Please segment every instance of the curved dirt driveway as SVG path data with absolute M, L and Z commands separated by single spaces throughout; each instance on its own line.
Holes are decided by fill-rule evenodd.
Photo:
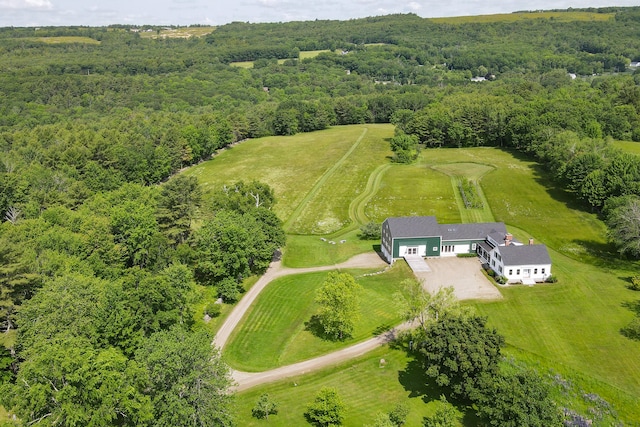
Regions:
M 263 289 L 273 280 L 286 275 L 351 268 L 384 268 L 388 265 L 375 253 L 366 253 L 355 256 L 343 263 L 324 266 L 304 268 L 287 268 L 282 266 L 281 261 L 272 262 L 265 273 L 244 296 L 234 308 L 217 333 L 212 344 L 221 349 L 225 346 L 232 332 L 238 324 L 248 309 Z M 394 337 L 395 329 L 384 334 L 370 339 L 338 351 L 309 360 L 263 372 L 251 373 L 232 370 L 232 375 L 236 383 L 235 390 L 240 391 L 261 384 L 305 373 L 361 355 L 389 341 Z
M 221 349 L 225 346 L 232 332 L 238 324 L 251 304 L 253 303 L 261 291 L 272 281 L 277 278 L 288 275 L 331 270 L 351 268 L 374 268 L 378 267 L 382 268 L 388 266 L 376 253 L 365 253 L 353 257 L 345 262 L 338 264 L 323 266 L 303 268 L 291 268 L 283 267 L 280 261 L 272 262 L 265 273 L 244 296 L 234 308 L 218 331 L 212 344 Z
M 460 299 L 494 299 L 501 298 L 501 294 L 478 270 L 477 260 L 465 258 L 428 260 L 435 272 L 427 273 L 414 273 L 418 279 L 422 280 L 426 289 L 433 292 L 442 286 L 454 286 L 456 296 Z M 362 355 L 392 340 L 397 331 L 410 327 L 410 323 L 404 323 L 386 333 L 337 351 L 318 357 L 267 371 L 252 373 L 232 370 L 232 375 L 236 383 L 235 391 L 241 391 L 257 385 L 303 374 Z M 273 280 L 283 276 L 303 273 L 351 268 L 384 268 L 388 266 L 376 253 L 366 253 L 355 256 L 342 264 L 304 268 L 290 268 L 282 267 L 281 261 L 273 262 L 265 273 L 238 303 L 220 328 L 212 344 L 223 349 L 233 331 L 261 291 Z

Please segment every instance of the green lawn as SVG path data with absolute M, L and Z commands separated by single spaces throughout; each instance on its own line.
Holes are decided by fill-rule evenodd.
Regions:
M 254 62 L 255 61 L 238 61 L 234 62 L 230 62 L 229 65 L 231 66 L 248 69 L 253 68 Z
M 495 169 L 493 166 L 476 163 L 449 163 L 447 164 L 438 164 L 432 166 L 433 169 L 450 176 L 451 183 L 456 202 L 460 212 L 462 223 L 487 222 L 494 222 L 495 220 L 491 211 L 490 205 L 479 184 L 483 176 Z M 463 179 L 467 179 L 476 184 L 476 191 L 483 203 L 482 208 L 467 208 L 464 203 L 459 188 Z
M 454 223 L 460 222 L 460 213 L 454 195 L 451 190 L 450 177 L 426 167 L 422 163 L 412 165 L 394 165 L 385 173 L 378 190 L 366 206 L 365 211 L 368 217 L 380 223 L 389 216 L 437 215 L 439 221 L 445 223 L 449 222 Z
M 365 197 L 377 190 L 374 182 L 371 186 L 367 186 L 369 178 L 376 169 L 390 154 L 389 145 L 385 138 L 392 136 L 391 128 L 387 126 L 379 126 L 353 127 L 354 130 L 362 130 L 355 138 L 348 140 L 340 138 L 342 144 L 350 143 L 351 145 L 341 158 L 332 164 L 327 164 L 325 172 L 315 183 L 305 199 L 303 199 L 285 223 L 287 231 L 294 234 L 326 234 L 335 232 L 353 224 L 358 206 L 353 207 L 351 211 L 352 201 L 359 196 Z
M 159 33 L 154 30 L 150 32 L 144 31 L 140 32 L 140 38 L 179 38 L 202 37 L 207 35 L 215 31 L 216 27 L 212 26 L 207 27 L 203 26 L 198 26 L 196 27 L 183 27 L 166 29 L 162 29 Z
M 613 141 L 612 145 L 626 152 L 633 154 L 640 155 L 640 142 L 630 141 Z
M 302 59 L 313 58 L 317 56 L 321 53 L 327 53 L 331 52 L 330 50 L 326 49 L 327 50 L 322 50 L 304 51 L 300 51 L 299 58 L 300 59 Z
M 362 426 L 366 424 L 372 424 L 377 412 L 389 412 L 398 402 L 406 403 L 410 409 L 406 426 L 421 426 L 423 416 L 431 415 L 437 406 L 435 402 L 425 404 L 422 398 L 426 396 L 426 400 L 438 399 L 438 391 L 428 389 L 424 384 L 415 364 L 408 365 L 409 359 L 403 351 L 382 347 L 357 359 L 307 375 L 296 377 L 248 390 L 237 395 L 237 409 L 238 425 L 247 426 L 297 426 L 308 425 L 303 415 L 307 405 L 322 387 L 335 387 L 346 405 L 344 426 Z M 260 395 L 266 391 L 272 399 L 278 403 L 279 412 L 267 421 L 254 419 L 251 415 L 251 410 Z M 379 365 L 381 358 L 387 362 L 384 366 Z
M 630 419 L 640 419 L 640 408 L 636 402 L 640 392 L 640 343 L 628 339 L 620 334 L 620 329 L 629 323 L 634 315 L 633 311 L 624 307 L 625 303 L 638 301 L 640 295 L 626 288 L 625 278 L 629 276 L 629 272 L 601 268 L 577 261 L 552 251 L 553 273 L 560 279 L 556 284 L 531 287 L 517 286 L 501 289 L 505 299 L 499 303 L 475 303 L 476 308 L 489 319 L 489 324 L 496 327 L 506 338 L 508 344 L 557 369 L 561 366 L 584 373 L 598 382 L 610 384 L 609 389 L 619 388 L 629 401 L 635 400 L 635 408 L 618 407 L 619 411 L 634 415 Z
M 360 296 L 360 319 L 356 322 L 353 337 L 343 341 L 331 341 L 320 338 L 312 333 L 308 328 L 308 322 L 318 309 L 314 301 L 316 291 L 326 278 L 328 272 L 321 272 L 287 276 L 277 279 L 264 290 L 249 310 L 232 336 L 224 352 L 225 358 L 233 368 L 248 371 L 261 371 L 298 362 L 337 350 L 372 337 L 376 330 L 387 329 L 402 322 L 398 306 L 393 302 L 392 293 L 401 290 L 400 282 L 411 275 L 405 263 L 397 263 L 393 268 L 382 274 L 363 277 L 363 273 L 370 273 L 376 270 L 355 270 L 347 271 L 356 277 L 358 282 L 364 289 Z
M 320 53 L 331 52 L 330 50 L 315 50 L 311 51 L 300 51 L 298 59 L 302 60 L 303 59 L 313 58 L 319 55 Z M 239 61 L 235 62 L 231 62 L 229 65 L 238 67 L 243 68 L 253 68 L 254 65 L 254 61 Z M 277 62 L 282 65 L 287 59 L 278 59 Z M 288 58 L 291 59 L 293 58 Z
M 379 247 L 380 241 L 375 241 L 361 240 L 358 236 L 360 230 L 354 230 L 343 233 L 338 233 L 324 237 L 325 240 L 316 235 L 291 235 L 287 236 L 287 243 L 283 255 L 283 265 L 294 268 L 330 265 L 341 263 L 358 254 L 373 250 Z M 337 242 L 335 244 L 328 243 L 331 241 Z M 344 239 L 346 243 L 339 243 Z

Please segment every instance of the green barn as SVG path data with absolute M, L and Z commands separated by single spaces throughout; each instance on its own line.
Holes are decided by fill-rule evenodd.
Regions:
M 382 225 L 381 247 L 384 258 L 391 264 L 396 259 L 408 256 L 430 257 L 449 256 L 465 253 L 476 253 L 477 245 L 488 240 L 494 240 L 496 245 L 502 243 L 507 233 L 504 223 L 447 224 L 439 224 L 434 216 L 416 216 L 414 217 L 403 217 L 387 218 Z

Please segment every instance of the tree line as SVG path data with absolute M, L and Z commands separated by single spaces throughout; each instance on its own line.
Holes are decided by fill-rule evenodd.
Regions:
M 205 205 L 196 178 L 179 175 L 158 188 L 126 183 L 115 190 L 99 192 L 72 209 L 61 205 L 50 206 L 35 218 L 16 218 L 2 223 L 0 258 L 2 267 L 0 321 L 5 331 L 18 328 L 17 343 L 11 355 L 3 351 L 4 361 L 0 403 L 26 424 L 75 425 L 233 425 L 230 371 L 220 359 L 217 350 L 211 347 L 212 334 L 196 323 L 192 305 L 199 299 L 195 285 L 212 287 L 225 303 L 238 300 L 245 277 L 265 271 L 276 249 L 285 244 L 281 223 L 270 209 L 275 201 L 271 188 L 257 182 L 239 182 L 220 188 Z M 195 231 L 192 226 L 196 217 L 203 225 Z

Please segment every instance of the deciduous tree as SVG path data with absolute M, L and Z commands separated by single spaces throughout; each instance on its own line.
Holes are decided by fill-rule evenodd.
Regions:
M 359 316 L 359 294 L 361 287 L 350 274 L 334 272 L 330 272 L 326 280 L 316 293 L 316 301 L 320 306 L 318 318 L 325 334 L 330 337 L 341 340 L 350 335 L 353 331 L 355 322 Z
M 429 417 L 425 417 L 423 421 L 423 427 L 456 427 L 460 425 L 461 414 L 452 404 L 447 401 L 446 397 L 443 394 L 440 399 L 440 402 L 438 407 L 433 415 Z
M 474 399 L 478 395 L 484 384 L 497 374 L 501 354 L 500 350 L 505 339 L 494 330 L 486 327 L 486 319 L 475 315 L 445 315 L 437 322 L 430 325 L 427 331 L 426 339 L 421 345 L 420 352 L 424 357 L 423 362 L 427 376 L 435 381 L 440 386 L 449 388 L 454 396 Z
M 458 302 L 455 296 L 453 287 L 445 287 L 439 288 L 435 294 L 431 294 L 424 286 L 421 282 L 415 279 L 407 279 L 402 282 L 405 292 L 396 294 L 395 299 L 400 304 L 405 320 L 412 322 L 417 320 L 422 333 L 426 333 L 429 326 L 436 321 L 448 311 L 456 310 L 459 306 Z
M 502 372 L 490 381 L 487 388 L 482 392 L 477 400 L 478 415 L 487 421 L 489 425 L 498 427 L 514 427 L 527 426 L 536 427 L 559 426 L 563 425 L 559 408 L 552 399 L 550 387 L 547 381 L 536 372 L 525 368 L 518 368 L 516 372 Z
M 324 387 L 318 393 L 313 401 L 307 405 L 307 411 L 305 415 L 308 421 L 312 424 L 321 427 L 337 426 L 343 423 L 345 406 L 336 389 L 332 388 Z
M 620 253 L 628 255 L 636 258 L 640 257 L 640 198 L 635 197 L 625 198 L 624 204 L 612 210 L 608 215 L 607 220 L 607 224 L 609 228 L 609 238 L 616 246 Z
M 252 410 L 252 414 L 255 418 L 262 419 L 268 419 L 270 415 L 278 414 L 277 403 L 270 399 L 268 393 L 265 393 L 260 396 Z
M 231 408 L 233 397 L 228 391 L 231 381 L 229 369 L 221 360 L 218 351 L 211 346 L 211 336 L 204 331 L 189 332 L 177 325 L 170 330 L 158 332 L 150 337 L 136 355 L 136 360 L 145 367 L 149 375 L 148 389 L 154 408 L 154 425 L 166 427 L 189 426 L 233 426 L 233 418 Z

